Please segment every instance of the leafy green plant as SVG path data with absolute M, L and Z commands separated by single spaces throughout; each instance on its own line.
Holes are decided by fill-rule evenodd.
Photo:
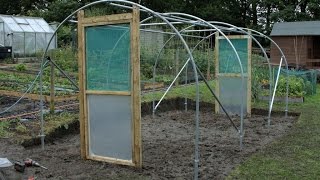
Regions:
M 306 91 L 304 89 L 305 84 L 304 83 L 303 79 L 299 77 L 293 76 L 289 76 L 288 82 L 289 88 L 289 96 L 302 96 L 306 95 Z M 284 96 L 286 93 L 286 77 L 282 75 L 280 75 L 278 83 L 277 91 L 277 95 Z
M 252 99 L 255 99 L 261 95 L 263 88 L 263 87 L 267 87 L 267 89 L 268 89 L 270 82 L 269 83 L 270 78 L 269 76 L 269 72 L 268 68 L 264 67 L 255 66 L 252 68 L 251 87 L 252 95 Z M 267 90 L 266 92 L 268 92 Z
M 15 66 L 15 68 L 16 70 L 22 72 L 22 71 L 26 71 L 26 69 L 27 69 L 25 64 L 21 63 Z
M 26 133 L 28 130 L 26 126 L 19 122 L 18 122 L 15 128 L 17 132 L 22 133 Z
M 2 61 L 7 64 L 11 64 L 14 63 L 13 59 L 11 58 L 6 58 Z
M 156 82 L 162 82 L 166 85 L 168 85 L 173 81 L 174 77 L 169 75 L 157 75 L 155 79 Z
M 0 137 L 6 137 L 10 136 L 11 133 L 9 132 L 10 122 L 8 121 L 0 121 Z
M 49 53 L 50 58 L 56 62 L 64 71 L 71 72 L 77 72 L 78 70 L 78 66 L 77 53 L 74 51 L 73 51 L 71 46 L 66 46 L 61 48 L 53 50 Z

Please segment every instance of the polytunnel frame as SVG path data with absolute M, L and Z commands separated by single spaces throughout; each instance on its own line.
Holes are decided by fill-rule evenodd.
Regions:
M 227 116 L 233 126 L 234 126 L 238 133 L 239 133 L 239 130 L 235 125 L 230 116 L 227 112 L 222 104 L 213 91 L 208 82 L 203 75 L 199 69 L 197 65 L 196 66 L 198 71 L 201 77 L 204 81 L 209 90 L 214 97 L 217 101 Z M 184 65 L 182 67 L 178 74 L 175 77 L 173 81 L 172 81 L 160 100 L 159 101 L 156 106 L 155 103 L 155 97 L 153 100 L 153 110 L 152 112 L 154 117 L 155 113 L 155 112 L 160 103 L 173 85 L 182 72 L 182 71 L 190 61 L 190 58 L 188 58 Z M 156 70 L 157 64 L 162 51 L 166 46 L 166 44 L 170 42 L 175 36 L 176 35 L 172 35 L 164 44 L 161 48 L 158 53 L 153 67 L 154 67 L 153 72 L 153 85 L 155 85 Z M 202 38 L 194 47 L 191 52 L 192 52 L 197 48 L 200 43 L 206 39 L 207 39 L 214 35 L 216 32 L 204 37 L 202 37 Z M 186 30 L 194 26 L 195 25 L 191 25 L 179 31 L 181 32 L 185 32 L 185 30 Z M 187 112 L 187 98 L 185 98 L 185 109 Z M 187 85 L 187 74 L 185 81 Z M 153 88 L 153 92 L 155 92 L 155 86 Z M 186 70 L 186 75 L 187 73 L 187 68 Z
M 213 23 L 227 25 L 233 28 L 240 30 L 242 33 L 247 35 L 251 37 L 258 45 L 262 51 L 268 63 L 269 70 L 269 74 L 270 82 L 272 82 L 272 75 L 270 61 L 268 57 L 267 56 L 266 52 L 262 46 L 259 42 L 252 34 L 245 31 L 239 27 L 226 23 L 220 22 L 215 22 Z M 155 82 L 155 70 L 159 56 L 161 52 L 167 43 L 175 36 L 173 35 L 165 42 L 163 46 L 159 52 L 154 66 L 153 81 L 154 84 Z M 272 99 L 272 90 L 270 85 L 269 91 L 270 89 L 269 98 L 269 106 L 270 108 L 271 107 Z M 188 29 L 194 26 L 195 25 L 191 25 L 181 30 L 180 32 L 193 32 L 193 30 L 186 30 Z M 216 33 L 217 32 L 214 32 L 206 37 L 203 37 L 203 38 L 195 47 L 199 44 L 205 39 L 210 37 Z M 210 87 L 208 86 L 207 81 L 202 74 L 202 77 L 204 80 L 209 89 L 212 91 Z M 228 117 L 230 117 L 229 116 L 223 107 L 219 100 L 218 101 L 219 105 L 222 107 Z M 208 29 L 203 29 L 205 30 L 196 30 L 197 32 L 200 31 L 208 31 Z M 156 109 L 154 104 L 155 102 L 155 100 L 153 100 L 153 108 Z M 173 83 L 172 82 L 169 88 L 171 87 Z M 213 92 L 211 93 L 215 96 Z M 231 122 L 233 121 L 229 118 Z M 270 116 L 269 114 L 269 118 L 270 120 Z M 251 31 L 250 28 L 249 31 Z M 217 99 L 216 96 L 215 99 Z M 154 115 L 154 110 L 153 112 Z M 215 31 L 215 29 L 213 30 Z M 154 92 L 154 89 L 153 90 Z M 185 103 L 186 105 L 186 102 Z
M 235 48 L 232 43 L 229 39 L 220 29 L 206 21 L 200 18 L 189 14 L 183 13 L 172 12 L 170 13 L 164 13 L 164 15 L 168 15 L 170 17 L 174 17 L 173 20 L 177 20 L 175 19 L 175 15 L 182 16 L 195 19 L 196 21 L 200 21 L 200 25 L 205 25 L 215 29 L 225 38 L 231 47 L 233 51 L 234 51 L 240 67 L 241 79 L 241 83 L 240 94 L 243 94 L 244 92 L 244 74 L 242 64 L 239 56 Z M 244 98 L 242 95 L 241 99 L 240 114 L 240 128 L 239 132 L 240 136 L 240 149 L 242 149 L 243 145 L 243 138 L 244 134 L 243 131 L 244 111 L 243 113 L 244 105 Z M 177 17 L 177 18 L 181 18 L 185 20 L 183 17 Z
M 231 29 L 226 30 L 240 33 L 237 31 L 232 30 L 232 29 L 236 29 L 249 36 L 256 42 L 262 51 L 268 63 L 269 70 L 269 74 L 270 82 L 272 82 L 273 81 L 271 73 L 271 68 L 270 61 L 266 54 L 266 52 L 262 46 L 251 33 L 248 32 L 243 30 L 243 28 L 237 27 L 233 25 L 227 23 L 214 21 L 210 21 L 210 23 L 220 24 L 225 25 L 232 27 Z M 207 86 L 221 107 L 228 117 L 230 121 L 235 128 L 237 130 L 238 130 L 236 126 L 234 124 L 228 113 L 226 111 L 223 106 L 220 102 L 207 82 L 207 81 L 197 66 L 197 70 L 199 71 L 200 75 L 204 80 Z M 186 63 L 184 65 L 181 70 L 170 85 L 156 106 L 155 104 L 155 100 L 153 98 L 153 116 L 155 112 L 160 103 L 173 85 L 177 78 L 181 73 L 190 59 L 188 59 Z M 155 73 L 158 60 L 159 56 L 160 56 L 161 52 L 169 41 L 177 35 L 172 35 L 164 44 L 158 53 L 155 63 L 153 71 L 153 84 L 155 83 L 155 79 L 156 73 Z M 270 94 L 272 94 L 271 84 L 269 90 L 270 91 L 269 96 L 269 105 L 268 120 L 268 124 L 270 127 L 271 115 L 272 108 L 274 97 L 275 96 Z M 195 24 L 193 24 L 179 31 L 180 33 L 185 32 L 190 28 L 195 26 Z M 204 38 L 193 48 L 195 48 L 204 40 L 216 33 L 215 31 L 214 33 L 205 37 L 201 37 L 199 38 Z M 142 23 L 149 20 L 153 18 L 152 16 L 149 17 L 141 21 L 140 23 Z M 163 25 L 163 23 L 150 23 L 148 24 L 144 24 L 144 26 L 148 25 L 151 26 L 156 24 L 160 24 Z M 276 83 L 275 87 L 274 92 L 275 93 L 277 85 L 278 79 L 276 79 Z M 185 109 L 187 109 L 187 102 L 185 99 Z M 254 30 L 246 28 L 249 32 L 254 31 Z M 205 29 L 202 31 L 206 31 L 209 29 Z M 151 32 L 157 32 L 152 30 L 151 30 Z M 223 30 L 225 28 L 219 28 Z M 155 91 L 154 87 L 152 91 Z M 170 13 L 165 13 L 168 14 L 172 14 Z M 200 31 L 202 30 L 198 30 L 196 31 Z M 189 32 L 193 30 L 188 31 Z M 175 22 L 178 23 L 180 22 Z M 114 48 L 115 49 L 116 45 Z M 282 63 L 282 58 L 281 61 Z
M 55 35 L 60 28 L 65 22 L 79 11 L 91 6 L 102 3 L 110 3 L 108 4 L 113 5 L 115 4 L 111 2 L 116 2 L 130 4 L 130 5 L 139 7 L 139 10 L 144 10 L 156 16 L 168 24 L 178 36 L 180 40 L 181 40 L 187 51 L 191 60 L 192 65 L 195 76 L 196 77 L 198 77 L 196 68 L 194 60 L 191 52 L 186 42 L 177 29 L 172 25 L 170 21 L 169 21 L 161 15 L 163 14 L 158 13 L 139 4 L 130 1 L 122 0 L 99 0 L 101 1 L 96 1 L 83 6 L 83 7 L 78 8 L 77 10 L 73 12 L 59 24 L 53 35 Z M 197 78 L 195 78 L 196 84 L 196 116 L 195 120 L 196 126 L 196 131 L 195 144 L 196 148 L 194 164 L 194 179 L 198 179 L 199 167 L 199 151 L 198 153 L 199 135 L 199 83 Z M 43 54 L 40 69 L 40 80 L 39 84 L 40 88 L 40 109 L 41 131 L 41 145 L 43 150 L 44 148 L 44 136 L 45 138 L 44 131 L 43 127 L 44 125 L 44 114 L 43 109 L 44 111 L 43 102 L 43 74 L 45 59 L 49 46 L 53 38 L 53 36 L 52 36 L 44 53 Z
M 258 45 L 262 51 L 267 61 L 268 61 L 269 71 L 270 82 L 271 82 L 269 91 L 270 91 L 269 96 L 269 100 L 268 121 L 268 125 L 270 128 L 271 122 L 271 117 L 272 109 L 278 82 L 279 76 L 276 77 L 276 84 L 275 82 L 273 93 L 272 91 L 272 87 L 274 79 L 272 78 L 271 71 L 271 66 L 270 61 L 264 49 L 261 45 L 253 36 L 257 36 L 265 38 L 269 40 L 270 40 L 270 42 L 274 44 L 281 54 L 282 55 L 280 61 L 279 68 L 277 74 L 281 74 L 279 72 L 280 68 L 282 65 L 282 61 L 286 62 L 285 63 L 286 70 L 288 71 L 288 67 L 287 61 L 285 56 L 283 52 L 277 43 L 269 37 L 255 30 L 248 28 L 237 27 L 228 23 L 221 22 L 215 21 L 208 21 L 209 23 L 213 23 L 231 26 L 232 28 L 227 28 L 228 31 L 232 31 L 233 28 L 237 29 L 243 32 L 251 37 Z M 286 103 L 285 112 L 285 117 L 287 117 L 288 111 L 288 99 L 289 89 L 288 80 L 289 82 L 288 76 L 288 72 L 286 74 L 286 94 L 285 105 Z M 188 22 L 190 21 L 185 21 L 185 23 L 195 23 L 199 21 Z M 245 30 L 256 33 L 257 34 L 252 34 L 245 31 L 243 30 Z M 173 22 L 173 24 L 183 24 L 180 22 Z M 156 25 L 160 24 L 164 24 L 162 23 L 151 23 Z M 208 29 L 204 30 L 202 31 L 208 31 Z M 236 32 L 240 33 L 238 31 L 234 31 L 232 32 Z M 169 13 L 168 13 L 166 14 L 171 14 Z
M 288 95 L 289 89 L 288 80 L 289 82 L 288 75 L 288 66 L 286 58 L 282 50 L 276 42 L 269 37 L 255 30 L 248 28 L 237 27 L 231 24 L 223 22 L 215 21 L 208 21 L 209 23 L 214 24 L 219 24 L 226 25 L 232 27 L 230 30 L 230 28 L 226 29 L 231 32 L 233 28 L 239 30 L 239 31 L 232 31 L 235 32 L 239 32 L 240 31 L 248 35 L 256 42 L 262 51 L 268 63 L 269 69 L 269 74 L 270 82 L 272 82 L 272 86 L 274 80 L 272 77 L 271 66 L 270 61 L 266 53 L 266 52 L 259 42 L 253 36 L 257 36 L 265 38 L 269 40 L 270 40 L 270 42 L 274 44 L 281 54 L 282 55 L 280 61 L 278 70 L 276 80 L 273 91 L 271 86 L 270 87 L 269 91 L 270 91 L 269 96 L 269 100 L 268 121 L 268 125 L 270 128 L 271 122 L 271 116 L 275 95 L 277 88 L 279 76 L 283 60 L 287 71 L 286 76 L 286 96 L 285 105 L 286 103 L 285 112 L 285 117 L 287 117 L 288 111 Z M 252 34 L 245 31 L 243 30 L 245 30 L 256 33 L 257 34 Z M 208 31 L 208 29 L 207 29 L 203 31 Z M 166 13 L 169 14 L 171 13 Z
M 49 61 L 45 60 L 45 58 L 46 55 L 50 44 L 54 36 L 63 24 L 71 17 L 76 13 L 81 10 L 93 5 L 105 2 L 108 3 L 108 1 L 110 5 L 114 5 L 115 4 L 109 2 L 124 2 L 128 3 L 132 5 L 136 5 L 141 8 L 144 8 L 152 12 L 158 16 L 170 25 L 175 32 L 179 35 L 179 37 L 185 45 L 187 45 L 186 44 L 182 37 L 174 27 L 172 27 L 172 24 L 164 19 L 163 19 L 159 13 L 153 12 L 153 11 L 135 3 L 130 2 L 126 1 L 116 0 L 110 1 L 112 0 L 100 0 L 102 1 L 97 1 L 89 4 L 80 8 L 76 11 L 70 15 L 64 20 L 60 23 L 56 30 L 53 34 L 49 42 L 45 52 L 44 52 L 41 64 L 41 68 L 38 75 L 34 81 L 34 83 L 39 75 L 40 77 L 40 101 L 41 127 L 42 130 L 41 131 L 42 148 L 44 149 L 44 143 L 43 124 L 43 103 L 42 84 L 42 77 L 43 69 L 45 68 L 45 64 Z M 191 54 L 193 65 L 194 72 L 195 71 L 193 58 Z M 198 178 L 198 177 L 195 170 L 195 179 Z M 283 53 L 279 47 L 277 46 L 280 50 L 282 54 Z M 190 48 L 188 52 L 190 56 Z M 68 78 L 68 75 L 67 77 L 72 83 L 72 80 Z M 121 5 L 117 5 L 116 3 L 116 6 L 123 6 Z M 195 159 L 195 164 L 197 164 L 197 162 Z M 59 71 L 63 72 L 60 68 Z M 197 96 L 199 96 L 198 92 L 197 91 Z M 77 87 L 77 86 L 75 83 L 74 85 Z M 188 49 L 188 45 L 186 48 Z M 124 7 L 128 8 L 127 6 Z M 30 85 L 29 90 L 31 87 Z M 58 67 L 57 64 L 56 67 Z M 67 75 L 65 74 L 64 74 L 65 76 Z M 27 89 L 26 93 L 28 91 Z M 283 56 L 285 59 L 284 55 Z M 198 83 L 197 86 L 198 88 Z

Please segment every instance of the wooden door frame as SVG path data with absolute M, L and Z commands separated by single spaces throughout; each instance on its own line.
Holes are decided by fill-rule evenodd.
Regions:
M 117 14 L 84 18 L 84 11 L 78 11 L 78 48 L 79 82 L 80 91 L 79 95 L 80 109 L 80 127 L 81 157 L 85 159 L 90 159 L 138 167 L 142 167 L 142 159 L 141 136 L 141 110 L 140 87 L 140 36 L 140 17 L 139 8 L 134 7 L 132 13 Z M 130 35 L 131 79 L 131 92 L 107 91 L 98 91 L 86 90 L 86 74 L 85 70 L 86 66 L 85 43 L 85 27 L 98 26 L 112 24 L 120 24 L 122 23 L 126 23 L 130 24 Z M 95 156 L 89 155 L 88 113 L 87 100 L 86 94 L 115 95 L 130 95 L 131 99 L 132 119 L 131 123 L 132 129 L 132 160 L 130 161 L 107 157 Z
M 248 39 L 247 43 L 248 55 L 247 74 L 247 84 L 247 100 L 246 98 L 247 104 L 247 116 L 251 116 L 251 93 L 252 95 L 251 88 L 251 62 L 252 44 L 252 40 L 250 36 L 248 35 L 230 35 L 226 37 L 229 39 Z M 220 75 L 219 70 L 219 40 L 221 39 L 225 39 L 225 37 L 223 36 L 219 36 L 219 33 L 216 33 L 215 36 L 215 84 L 216 95 L 219 99 L 220 95 L 219 79 Z M 241 73 L 230 73 L 227 75 L 223 75 L 221 76 L 227 77 L 241 77 Z M 219 113 L 220 111 L 220 107 L 217 101 L 215 101 L 215 113 Z

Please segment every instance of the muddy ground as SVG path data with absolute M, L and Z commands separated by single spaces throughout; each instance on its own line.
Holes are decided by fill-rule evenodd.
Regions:
M 24 173 L 16 172 L 12 166 L 1 170 L 6 179 L 26 179 L 32 175 L 38 179 L 150 179 L 193 179 L 194 145 L 194 122 L 195 112 L 191 110 L 187 112 L 175 110 L 159 113 L 153 119 L 151 115 L 143 115 L 142 120 L 143 162 L 143 168 L 140 170 L 130 167 L 116 165 L 88 160 L 84 160 L 80 158 L 80 145 L 78 133 L 67 135 L 52 142 L 46 144 L 44 152 L 40 146 L 36 146 L 25 148 L 12 142 L 10 139 L 0 139 L 0 157 L 6 157 L 13 162 L 19 160 L 29 157 L 49 168 L 49 170 L 33 167 L 26 168 Z M 284 115 L 278 116 L 273 116 L 271 128 L 267 128 L 266 116 L 256 115 L 245 119 L 245 127 L 244 148 L 240 152 L 238 133 L 230 123 L 225 116 L 212 114 L 213 108 L 201 109 L 200 116 L 200 179 L 221 179 L 227 176 L 230 171 L 254 153 L 264 148 L 265 146 L 286 133 L 297 118 L 297 116 L 290 116 L 284 119 Z M 233 117 L 237 125 L 239 125 L 239 117 Z

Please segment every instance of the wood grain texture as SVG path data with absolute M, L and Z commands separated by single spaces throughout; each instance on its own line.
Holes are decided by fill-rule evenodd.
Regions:
M 83 65 L 84 59 L 84 29 L 82 25 L 82 21 L 84 17 L 84 11 L 79 11 L 78 14 L 78 62 L 79 82 L 79 91 L 80 89 L 79 96 L 79 106 L 80 110 L 79 114 L 80 128 L 80 144 L 81 156 L 84 160 L 87 157 L 86 138 L 85 118 L 84 113 L 85 113 L 84 104 L 84 94 L 83 75 L 84 63 Z
M 78 56 L 79 58 L 79 73 L 81 97 L 81 104 L 80 109 L 81 113 L 81 155 L 88 159 L 96 160 L 125 165 L 140 167 L 142 166 L 141 135 L 141 121 L 140 76 L 140 39 L 139 35 L 140 31 L 140 19 L 139 8 L 135 7 L 132 13 L 119 14 L 95 17 L 85 18 L 83 12 L 78 13 L 78 27 L 79 31 L 78 38 L 79 46 L 78 44 L 79 52 Z M 86 62 L 85 53 L 85 27 L 92 26 L 96 26 L 112 24 L 120 24 L 123 23 L 130 23 L 131 35 L 131 42 L 130 46 L 131 50 L 130 58 L 131 64 L 131 92 L 113 91 L 86 90 L 86 77 L 85 66 Z M 90 136 L 88 127 L 89 121 L 88 119 L 87 94 L 112 95 L 127 96 L 131 96 L 132 100 L 131 109 L 132 107 L 132 140 L 133 144 L 132 149 L 132 161 L 117 159 L 109 157 L 104 157 L 96 155 L 89 155 L 89 136 Z
M 141 103 L 140 90 L 141 92 L 140 83 L 140 15 L 139 8 L 135 6 L 133 9 L 132 16 L 133 17 L 131 25 L 132 30 L 131 33 L 131 51 L 133 80 L 132 99 L 133 97 L 133 119 L 134 123 L 133 136 L 134 147 L 133 152 L 133 163 L 134 163 L 136 167 L 141 168 L 142 166 L 141 132 Z
M 50 69 L 51 67 L 50 74 L 50 113 L 54 113 L 55 105 L 55 98 L 54 100 L 55 96 L 54 86 L 55 78 L 54 65 L 51 61 L 50 63 Z
M 86 90 L 85 93 L 88 94 L 103 95 L 115 95 L 130 96 L 131 94 L 131 92 L 123 91 L 100 91 L 90 90 Z
M 219 32 L 216 32 L 215 37 L 215 53 L 214 51 L 215 57 L 214 63 L 215 65 L 215 92 L 218 99 L 220 96 L 219 78 Z M 219 113 L 220 109 L 219 103 L 215 100 L 215 113 Z
M 89 17 L 83 18 L 81 24 L 85 26 L 88 26 L 88 24 L 92 26 L 100 25 L 98 24 L 101 23 L 117 24 L 121 23 L 123 21 L 130 21 L 132 18 L 132 13 L 124 13 L 122 14 L 117 14 L 102 16 Z
M 69 96 L 55 96 L 54 99 L 55 97 L 54 101 L 57 102 L 65 101 L 70 100 L 74 100 L 78 99 L 78 95 L 71 95 Z M 0 95 L 11 96 L 17 97 L 21 97 L 24 93 L 22 92 L 9 91 L 5 90 L 0 90 Z M 39 101 L 40 99 L 39 94 L 25 94 L 24 97 L 24 98 L 32 100 L 36 100 Z M 43 99 L 46 102 L 50 102 L 51 98 L 51 96 L 45 95 L 44 94 Z
M 99 161 L 101 161 L 111 163 L 130 166 L 134 166 L 136 165 L 131 162 L 133 161 L 119 159 L 107 157 L 99 156 L 95 155 L 93 156 L 89 156 L 88 159 Z
M 247 97 L 245 100 L 247 103 L 247 112 L 246 112 L 248 116 L 251 116 L 251 69 L 251 65 L 252 45 L 252 40 L 250 36 L 248 35 L 229 35 L 231 36 L 226 36 L 230 39 L 247 39 L 247 51 L 248 55 L 247 64 L 248 72 L 244 73 L 244 77 L 247 77 L 247 87 L 245 87 L 247 91 Z M 216 92 L 217 97 L 219 98 L 220 96 L 219 77 L 241 77 L 241 73 L 219 73 L 219 40 L 221 39 L 225 39 L 225 37 L 221 36 L 220 36 L 216 34 L 215 53 L 216 60 L 215 64 Z M 216 100 L 215 112 L 218 113 L 220 112 L 220 107 L 216 105 L 218 104 Z

